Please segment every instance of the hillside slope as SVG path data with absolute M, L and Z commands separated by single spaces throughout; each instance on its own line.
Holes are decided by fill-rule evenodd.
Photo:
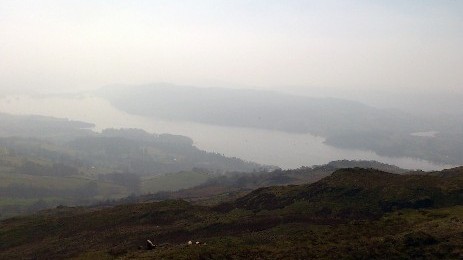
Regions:
M 201 150 L 194 146 L 191 139 L 184 136 L 165 134 L 151 134 L 139 129 L 106 129 L 99 133 L 91 131 L 91 124 L 41 116 L 21 116 L 0 114 L 0 219 L 20 214 L 31 213 L 41 209 L 63 205 L 87 205 L 101 200 L 122 198 L 134 194 L 163 191 L 172 191 L 195 186 L 205 181 L 215 173 L 225 173 L 231 171 L 249 172 L 276 168 Z
M 222 201 L 230 201 L 242 196 L 258 188 L 273 186 L 290 185 L 298 185 L 314 183 L 328 176 L 337 170 L 347 168 L 361 167 L 363 168 L 380 170 L 392 173 L 403 174 L 407 174 L 411 171 L 394 166 L 374 161 L 345 160 L 331 161 L 327 164 L 308 167 L 302 167 L 295 169 L 283 170 L 279 169 L 269 172 L 255 172 L 251 173 L 233 172 L 223 175 L 212 176 L 202 184 L 189 188 L 171 192 L 162 192 L 142 195 L 135 198 L 131 197 L 131 202 L 143 202 L 155 200 L 176 199 L 183 199 L 206 205 L 213 204 Z M 115 203 L 128 203 L 124 199 Z
M 257 211 L 278 209 L 297 204 L 305 204 L 304 211 L 324 214 L 328 213 L 343 217 L 352 215 L 357 217 L 378 216 L 391 211 L 404 208 L 426 208 L 451 206 L 463 203 L 463 181 L 461 177 L 463 168 L 456 168 L 453 175 L 449 175 L 443 172 L 443 176 L 421 175 L 413 174 L 403 175 L 388 173 L 371 169 L 351 168 L 353 169 L 342 169 L 335 172 L 330 176 L 310 185 L 261 188 L 237 200 L 229 206 L 233 207 Z
M 194 205 L 181 200 L 122 205 L 108 208 L 70 208 L 62 207 L 26 217 L 9 219 L 0 222 L 0 258 L 50 258 L 59 259 L 70 257 L 85 259 L 121 258 L 126 259 L 233 259 L 356 258 L 390 258 L 463 258 L 463 181 L 463 168 L 458 168 L 443 176 L 415 175 L 397 175 L 375 170 L 347 169 L 337 171 L 330 176 L 310 185 L 273 187 L 259 189 L 233 202 L 211 207 Z M 144 247 L 147 238 L 159 245 L 155 250 L 147 251 Z M 187 246 L 188 240 L 201 241 L 201 245 Z M 388 201 L 392 206 L 382 207 Z

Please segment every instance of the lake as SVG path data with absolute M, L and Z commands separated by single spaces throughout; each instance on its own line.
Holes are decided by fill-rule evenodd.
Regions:
M 410 158 L 395 158 L 380 156 L 373 152 L 356 150 L 340 149 L 324 144 L 324 138 L 307 134 L 300 134 L 258 129 L 235 127 L 227 127 L 187 122 L 161 120 L 128 114 L 115 108 L 106 100 L 90 94 L 58 96 L 8 96 L 0 98 L 0 112 L 14 114 L 32 114 L 66 118 L 94 123 L 96 125 L 95 132 L 107 128 L 140 128 L 152 133 L 164 133 L 177 134 L 191 137 L 198 148 L 204 150 L 259 163 L 279 166 L 285 169 L 324 164 L 334 160 L 346 159 L 351 160 L 374 160 L 410 169 L 437 170 L 453 167 L 449 165 L 438 165 L 427 161 Z

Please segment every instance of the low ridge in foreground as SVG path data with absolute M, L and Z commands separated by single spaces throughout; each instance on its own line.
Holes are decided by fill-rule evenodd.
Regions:
M 0 259 L 27 258 L 50 258 L 111 259 L 116 257 L 123 259 L 299 259 L 322 258 L 459 258 L 463 257 L 463 167 L 438 172 L 428 173 L 393 174 L 377 170 L 356 168 L 338 170 L 317 182 L 305 185 L 274 186 L 258 189 L 233 201 L 211 206 L 196 205 L 182 200 L 176 200 L 122 205 L 111 207 L 61 207 L 25 217 L 11 218 L 0 223 Z M 152 250 L 146 250 L 147 239 L 157 246 Z

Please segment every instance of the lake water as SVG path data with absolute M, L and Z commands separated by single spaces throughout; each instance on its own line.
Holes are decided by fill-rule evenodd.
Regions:
M 452 167 L 448 165 L 437 165 L 426 161 L 409 158 L 395 158 L 380 156 L 370 151 L 340 149 L 326 145 L 323 138 L 307 134 L 297 134 L 258 129 L 216 126 L 196 123 L 160 120 L 128 114 L 113 107 L 107 100 L 91 95 L 81 95 L 77 96 L 44 96 L 40 97 L 22 96 L 8 96 L 0 98 L 0 112 L 14 114 L 30 114 L 52 116 L 95 123 L 97 131 L 107 128 L 140 128 L 152 133 L 166 133 L 183 135 L 191 137 L 198 148 L 205 150 L 260 163 L 279 166 L 283 168 L 297 168 L 301 166 L 307 166 L 324 164 L 334 160 L 346 159 L 353 160 L 375 160 L 410 169 L 437 170 Z

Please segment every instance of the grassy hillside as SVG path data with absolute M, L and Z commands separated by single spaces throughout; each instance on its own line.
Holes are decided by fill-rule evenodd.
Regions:
M 391 211 L 404 208 L 421 208 L 444 207 L 463 203 L 463 181 L 461 177 L 463 168 L 453 169 L 459 174 L 455 176 L 447 176 L 443 177 L 426 175 L 401 175 L 383 172 L 378 170 L 354 168 L 352 169 L 342 169 L 335 172 L 330 176 L 310 185 L 261 188 L 231 203 L 230 208 L 239 208 L 257 211 L 262 210 L 273 210 L 285 208 L 303 209 L 309 213 L 330 215 L 337 217 L 346 217 L 350 216 L 363 217 L 378 216 Z
M 215 175 L 208 173 L 199 171 L 190 171 L 188 172 L 182 172 L 166 174 L 158 176 L 145 178 L 142 181 L 141 193 L 150 193 L 162 191 L 175 191 L 183 189 L 191 188 L 202 184 L 213 177 Z
M 262 188 L 232 202 L 211 206 L 201 206 L 178 200 L 121 205 L 113 207 L 73 208 L 62 207 L 29 216 L 0 221 L 0 258 L 56 258 L 103 259 L 108 258 L 135 259 L 245 259 L 376 258 L 400 259 L 409 258 L 463 258 L 463 181 L 463 168 L 431 175 L 398 175 L 375 170 L 347 169 L 337 171 L 330 176 L 310 185 L 288 186 Z M 160 246 L 150 252 L 144 248 L 147 238 Z M 200 246 L 186 244 L 189 240 L 203 242 Z
M 101 134 L 88 130 L 91 124 L 47 117 L 33 116 L 17 116 L 0 114 L 0 219 L 59 205 L 86 205 L 103 200 L 119 199 L 134 194 L 164 191 L 174 191 L 195 186 L 207 180 L 210 173 L 225 173 L 232 171 L 249 172 L 276 168 L 200 150 L 193 145 L 193 141 L 189 137 L 165 134 L 151 134 L 139 129 L 106 129 Z
M 168 199 L 184 199 L 205 205 L 215 204 L 219 201 L 230 201 L 246 194 L 257 188 L 280 185 L 297 185 L 313 183 L 320 180 L 325 177 L 340 169 L 352 167 L 361 167 L 380 170 L 395 173 L 406 174 L 411 171 L 394 166 L 374 161 L 358 161 L 341 160 L 333 161 L 324 165 L 317 165 L 310 167 L 302 167 L 297 169 L 283 170 L 279 169 L 269 172 L 238 173 L 234 172 L 223 175 L 207 175 L 210 177 L 202 183 L 196 186 L 172 192 L 161 192 L 137 197 L 136 202 L 142 202 L 151 200 Z M 133 198 L 131 198 L 131 202 L 135 202 Z M 204 178 L 204 174 L 199 176 Z

